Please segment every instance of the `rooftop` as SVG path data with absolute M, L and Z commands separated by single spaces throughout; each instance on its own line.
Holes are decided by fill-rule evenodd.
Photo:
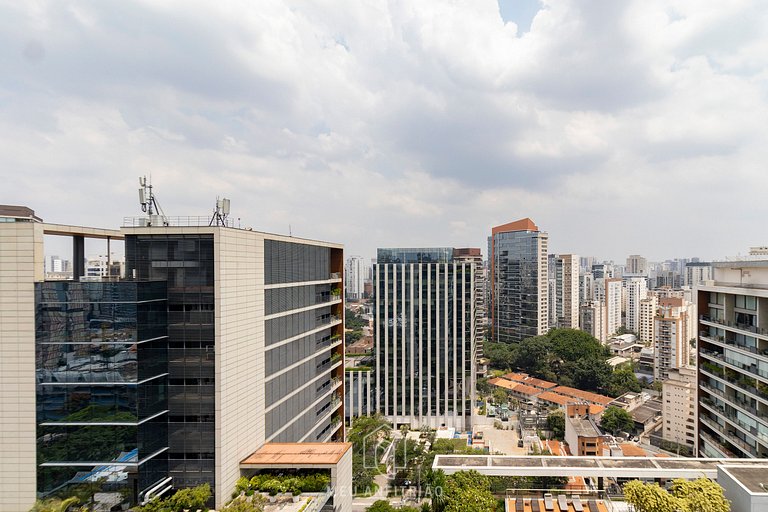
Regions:
M 587 418 L 583 418 L 576 416 L 578 417 L 567 417 L 566 421 L 570 422 L 579 437 L 600 437 L 602 434 L 592 421 Z
M 602 395 L 565 386 L 559 386 L 551 390 L 563 395 L 569 396 L 602 405 L 609 405 L 613 400 L 613 398 Z
M 516 221 L 498 226 L 492 227 L 492 234 L 503 233 L 501 232 L 524 231 L 539 231 L 539 228 L 535 224 L 530 218 L 526 218 Z
M 538 395 L 538 399 L 547 401 L 561 405 L 567 405 L 575 400 L 571 397 L 567 397 L 563 395 L 549 391 L 545 391 Z
M 548 389 L 556 387 L 558 383 L 550 382 L 545 380 L 532 377 L 524 373 L 508 373 L 503 376 L 504 378 L 539 388 Z
M 259 466 L 269 467 L 282 466 L 289 466 L 293 467 L 323 465 L 325 466 L 337 464 L 345 453 L 352 448 L 352 443 L 268 443 L 239 463 L 242 468 L 253 468 Z
M 735 466 L 723 466 L 723 469 L 744 486 L 750 493 L 759 494 L 768 494 L 768 471 L 765 467 L 751 466 L 745 466 L 741 467 Z
M 523 497 L 511 498 L 506 498 L 505 510 L 511 512 L 530 512 L 534 511 L 555 512 L 573 512 L 577 511 L 598 512 L 608 512 L 609 509 L 603 499 L 598 500 L 581 498 L 571 496 L 566 498 L 564 494 L 562 498 L 559 496 L 554 496 L 548 500 L 541 498 L 527 498 Z M 552 508 L 546 508 L 547 502 L 549 502 Z

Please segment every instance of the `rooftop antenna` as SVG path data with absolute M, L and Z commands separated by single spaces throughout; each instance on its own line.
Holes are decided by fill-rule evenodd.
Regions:
M 149 182 L 146 176 L 139 178 L 139 196 L 142 212 L 148 213 L 147 226 L 154 226 L 159 225 L 168 226 L 169 222 L 162 209 L 159 205 L 152 190 L 151 176 Z
M 217 195 L 216 202 L 216 206 L 212 217 L 209 223 L 209 226 L 226 226 L 226 219 L 230 212 L 230 199 L 224 198 L 219 199 Z

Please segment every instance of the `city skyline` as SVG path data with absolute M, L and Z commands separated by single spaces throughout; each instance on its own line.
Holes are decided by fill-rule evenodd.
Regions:
M 758 2 L 709 5 L 660 2 L 480 1 L 448 6 L 440 2 L 400 4 L 379 1 L 365 5 L 337 3 L 321 7 L 281 2 L 219 6 L 187 3 L 66 5 L 55 2 L 1 6 L 0 155 L 4 185 L 0 203 L 33 206 L 41 217 L 77 225 L 119 226 L 123 216 L 139 215 L 136 176 L 150 175 L 167 215 L 209 215 L 217 195 L 232 199 L 232 216 L 256 230 L 342 241 L 350 254 L 373 255 L 377 246 L 481 246 L 491 226 L 531 216 L 551 238 L 551 253 L 575 253 L 619 261 L 636 252 L 653 261 L 674 257 L 724 258 L 763 244 L 760 221 L 768 208 L 759 193 L 767 187 L 763 122 L 768 107 L 765 82 L 768 7 Z

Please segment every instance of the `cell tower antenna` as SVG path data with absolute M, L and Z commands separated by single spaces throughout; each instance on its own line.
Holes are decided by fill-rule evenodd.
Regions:
M 153 192 L 153 187 L 151 183 L 151 175 L 148 181 L 146 176 L 139 177 L 139 198 L 142 212 L 147 213 L 147 226 L 154 226 L 159 225 L 168 226 L 169 222 L 162 209 L 158 203 Z
M 224 198 L 220 199 L 217 195 L 215 209 L 210 221 L 209 226 L 217 225 L 226 227 L 227 223 L 226 220 L 230 212 L 230 199 Z

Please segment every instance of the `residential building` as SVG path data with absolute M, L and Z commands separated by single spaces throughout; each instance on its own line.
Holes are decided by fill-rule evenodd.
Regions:
M 641 301 L 647 297 L 647 282 L 645 278 L 641 277 L 633 277 L 626 280 L 625 283 L 627 302 L 626 311 L 626 320 L 625 325 L 628 330 L 634 333 L 639 333 L 641 320 L 640 318 L 641 308 Z
M 640 275 L 644 276 L 648 274 L 648 264 L 647 259 L 639 255 L 631 255 L 627 257 L 626 262 L 625 273 L 635 275 Z
M 685 267 L 685 274 L 684 285 L 692 288 L 700 284 L 705 281 L 708 281 L 712 279 L 712 264 L 708 262 L 688 262 Z
M 602 341 L 606 340 L 615 334 L 621 326 L 622 308 L 622 280 L 619 278 L 606 278 L 601 280 L 597 280 L 599 284 L 596 285 L 595 290 L 600 292 L 597 299 L 603 301 L 605 309 Z
M 121 230 L 46 224 L 27 208 L 0 206 L 0 295 L 3 342 L 0 346 L 0 370 L 7 392 L 0 394 L 0 510 L 29 510 L 35 499 L 85 483 L 93 484 L 101 508 L 134 504 L 174 489 L 208 483 L 215 494 L 211 504 L 219 508 L 228 499 L 243 468 L 241 461 L 274 443 L 343 441 L 343 298 L 332 289 L 342 287 L 343 249 L 340 245 L 223 226 L 177 225 L 196 218 L 169 219 L 162 225 L 148 225 L 147 219 L 130 219 Z M 85 280 L 84 239 L 125 240 L 127 279 Z M 45 233 L 73 238 L 73 280 L 46 282 L 42 274 Z M 337 492 L 334 498 L 339 510 L 351 510 L 351 501 Z M 339 464 L 347 463 L 348 444 L 337 447 Z
M 585 303 L 580 306 L 580 311 L 579 328 L 602 342 L 606 342 L 607 338 L 605 332 L 605 307 L 603 301 L 598 300 Z
M 606 263 L 599 264 L 593 264 L 591 271 L 595 280 L 600 279 L 610 278 L 614 277 L 613 272 L 613 265 Z
M 713 280 L 697 287 L 697 303 L 700 314 L 698 325 L 699 415 L 699 453 L 706 456 L 768 457 L 768 261 L 764 260 L 713 262 Z
M 453 257 L 456 262 L 464 262 L 473 264 L 475 268 L 475 329 L 476 351 L 478 361 L 484 357 L 483 341 L 486 335 L 488 324 L 486 305 L 487 289 L 487 274 L 480 248 L 455 248 Z
M 546 333 L 548 329 L 548 282 L 547 269 L 548 237 L 547 233 L 540 231 L 531 219 L 527 218 L 518 221 L 494 227 L 488 240 L 490 269 L 489 283 L 491 294 L 490 306 L 491 338 L 498 342 L 519 342 L 526 338 Z
M 654 331 L 656 312 L 658 308 L 658 302 L 659 300 L 656 294 L 648 295 L 645 299 L 640 300 L 639 317 L 639 322 L 637 334 L 640 342 L 647 346 L 652 344 L 654 340 Z
M 413 428 L 446 426 L 462 430 L 470 430 L 475 391 L 476 365 L 475 314 L 476 296 L 475 277 L 476 265 L 471 262 L 455 260 L 452 247 L 407 249 L 391 248 L 378 249 L 374 283 L 375 393 L 376 409 L 397 426 L 407 425 Z
M 606 444 L 606 437 L 598 426 L 593 415 L 589 415 L 589 407 L 581 404 L 566 404 L 565 425 L 565 433 L 564 437 L 574 456 L 602 456 L 604 448 Z
M 345 287 L 346 299 L 357 301 L 362 299 L 364 294 L 364 284 L 369 271 L 364 258 L 360 256 L 351 256 L 346 260 L 345 269 Z
M 555 297 L 554 303 L 555 313 L 555 327 L 562 328 L 578 328 L 579 324 L 579 273 L 578 268 L 579 256 L 571 254 L 556 255 L 554 267 Z
M 691 455 L 696 456 L 698 444 L 698 431 L 696 411 L 697 401 L 697 373 L 695 367 L 681 367 L 668 370 L 668 378 L 662 382 L 663 407 L 662 412 L 662 438 L 670 442 L 685 446 L 690 449 Z
M 671 368 L 680 368 L 689 364 L 690 360 L 690 341 L 692 337 L 692 326 L 693 322 L 691 305 L 680 298 L 670 297 L 660 299 L 657 314 L 654 320 L 654 347 L 655 351 L 654 370 L 654 380 L 663 380 L 668 378 L 668 373 Z
M 586 273 L 581 273 L 579 277 L 579 300 L 580 304 L 583 304 L 592 300 L 593 300 L 594 296 L 593 284 L 594 276 L 590 271 Z

